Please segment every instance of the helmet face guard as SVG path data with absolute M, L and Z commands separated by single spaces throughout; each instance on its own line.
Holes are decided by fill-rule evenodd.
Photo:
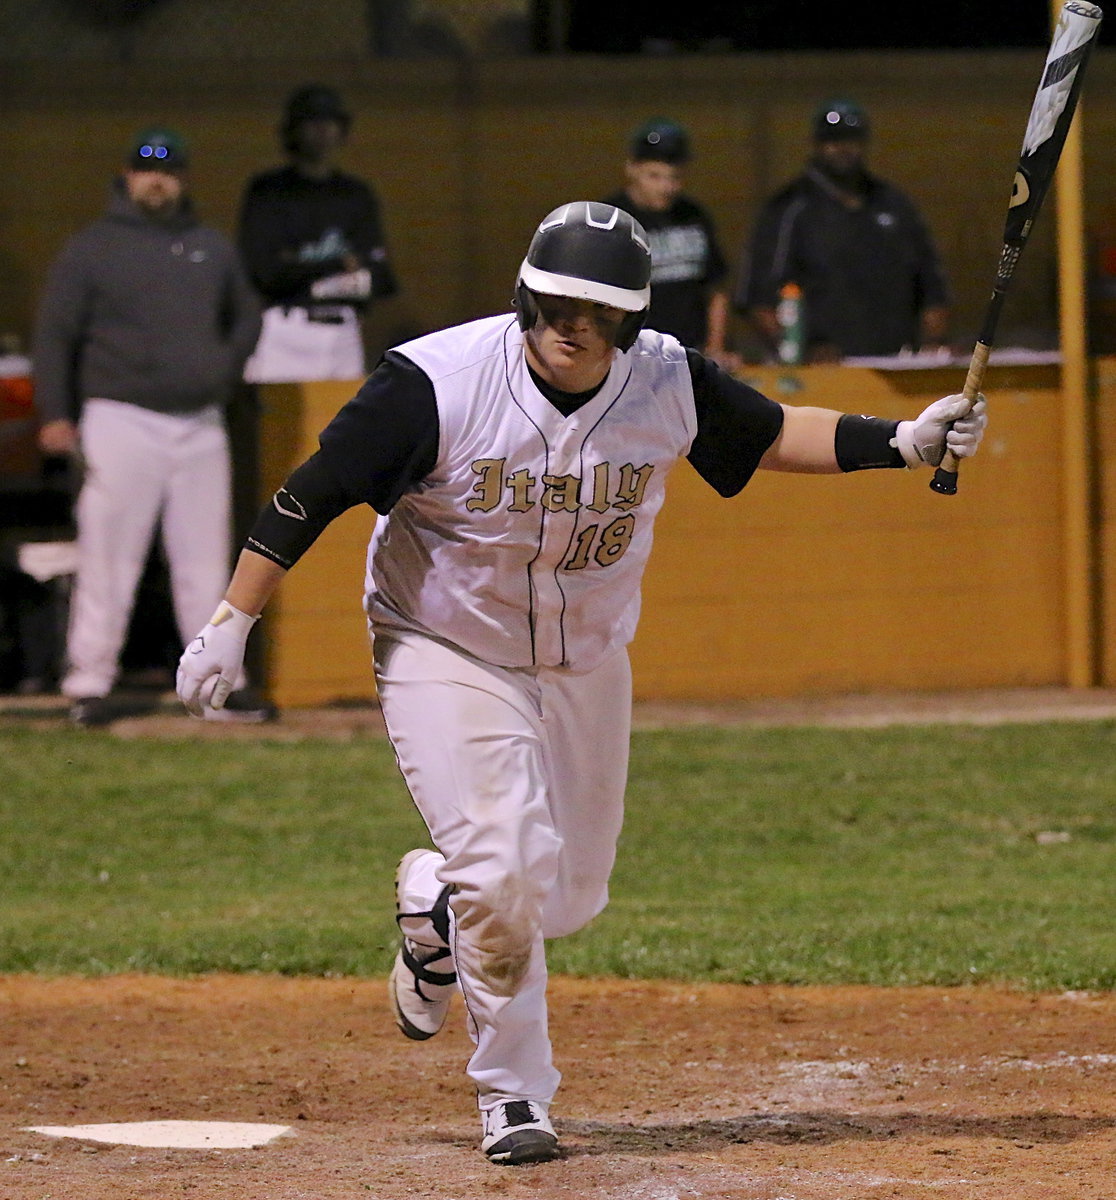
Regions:
M 533 292 L 522 280 L 517 285 L 514 301 L 519 326 L 522 331 L 527 332 L 536 325 L 539 317 L 539 308 Z M 647 309 L 632 312 L 623 318 L 618 327 L 614 341 L 616 348 L 623 352 L 629 350 L 635 341 L 646 320 Z M 565 293 L 548 293 L 543 294 L 565 295 Z
M 537 323 L 539 312 L 532 293 L 583 299 L 621 309 L 629 314 L 620 324 L 615 344 L 622 352 L 630 349 L 646 319 L 650 298 L 651 255 L 648 237 L 640 224 L 624 211 L 605 204 L 580 201 L 566 204 L 550 213 L 538 227 L 519 272 L 515 294 L 519 326 L 525 333 Z

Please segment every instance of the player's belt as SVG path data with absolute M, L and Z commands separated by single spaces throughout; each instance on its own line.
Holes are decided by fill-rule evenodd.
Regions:
M 352 309 L 348 306 L 312 306 L 293 305 L 282 307 L 285 315 L 294 312 L 303 312 L 309 322 L 329 324 L 343 324 L 349 320 Z

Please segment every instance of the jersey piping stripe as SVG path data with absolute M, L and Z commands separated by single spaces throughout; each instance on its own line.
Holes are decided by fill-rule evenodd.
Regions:
M 536 635 L 537 615 L 535 605 L 534 568 L 542 553 L 545 534 L 546 512 L 540 505 L 540 520 L 536 553 L 528 565 L 528 614 L 531 644 L 532 664 L 538 666 Z M 558 628 L 562 666 L 567 660 L 565 619 L 567 608 L 567 597 L 561 581 L 560 570 L 576 539 L 576 523 L 565 550 L 553 568 L 554 583 L 562 602 L 558 617 Z M 505 335 L 505 381 L 513 402 L 539 434 L 545 449 L 546 474 L 550 473 L 550 444 L 546 436 L 515 393 L 511 379 L 506 333 Z M 632 369 L 629 362 L 627 375 L 619 387 L 616 394 L 582 438 L 578 452 L 581 477 L 584 478 L 584 454 L 587 441 L 624 394 L 632 376 Z
M 542 552 L 545 523 L 545 509 L 540 504 L 539 525 L 536 554 L 527 566 L 528 623 L 531 646 L 532 665 L 537 666 L 536 619 L 535 593 L 532 570 Z M 505 382 L 512 401 L 538 433 L 543 444 L 545 453 L 546 474 L 550 472 L 550 447 L 545 435 L 516 395 L 512 382 L 510 368 L 510 356 L 507 342 L 510 334 L 515 326 L 510 324 L 504 336 L 504 348 Z
M 585 448 L 591 436 L 621 399 L 632 377 L 632 370 L 629 362 L 628 375 L 620 386 L 616 395 L 586 433 L 581 442 L 578 455 L 580 478 L 583 482 L 585 475 Z M 558 573 L 559 566 L 555 567 L 556 584 L 563 599 L 562 615 L 560 629 L 562 641 L 562 651 L 563 665 L 566 661 L 565 624 L 566 598 Z M 571 549 L 577 538 L 576 521 L 575 526 L 561 561 L 567 560 Z

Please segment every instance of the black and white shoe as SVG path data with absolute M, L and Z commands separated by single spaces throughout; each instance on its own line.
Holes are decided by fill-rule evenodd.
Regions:
M 107 697 L 101 696 L 86 696 L 73 699 L 69 712 L 69 718 L 72 724 L 85 728 L 93 728 L 107 726 L 115 720 L 118 714 Z
M 416 1041 L 426 1040 L 438 1033 L 445 1023 L 453 995 L 457 988 L 457 975 L 453 968 L 451 951 L 446 947 L 424 946 L 403 935 L 389 979 L 389 995 L 397 1025 L 405 1036 Z M 410 917 L 429 917 L 438 935 L 448 943 L 449 935 L 448 886 L 443 888 L 430 912 L 412 913 L 402 911 L 406 875 L 414 862 L 430 852 L 420 849 L 411 851 L 400 860 L 395 876 L 397 922 Z
M 513 1165 L 549 1161 L 560 1157 L 561 1152 L 556 1135 L 549 1121 L 545 1106 L 533 1101 L 521 1100 L 500 1101 L 492 1109 L 482 1110 L 483 1136 L 480 1148 L 492 1162 L 502 1165 Z

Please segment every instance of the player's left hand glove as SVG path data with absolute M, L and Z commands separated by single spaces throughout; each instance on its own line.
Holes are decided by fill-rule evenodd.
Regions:
M 908 467 L 939 466 L 947 448 L 959 458 L 967 458 L 975 454 L 982 439 L 987 422 L 986 399 L 980 394 L 970 410 L 968 400 L 958 393 L 933 402 L 915 420 L 901 421 L 896 429 L 895 443 Z
M 258 617 L 252 617 L 222 600 L 208 624 L 187 646 L 180 660 L 176 677 L 177 694 L 187 709 L 195 717 L 203 717 L 206 708 L 221 709 L 230 693 L 239 683 L 243 675 L 243 663 L 247 638 Z

